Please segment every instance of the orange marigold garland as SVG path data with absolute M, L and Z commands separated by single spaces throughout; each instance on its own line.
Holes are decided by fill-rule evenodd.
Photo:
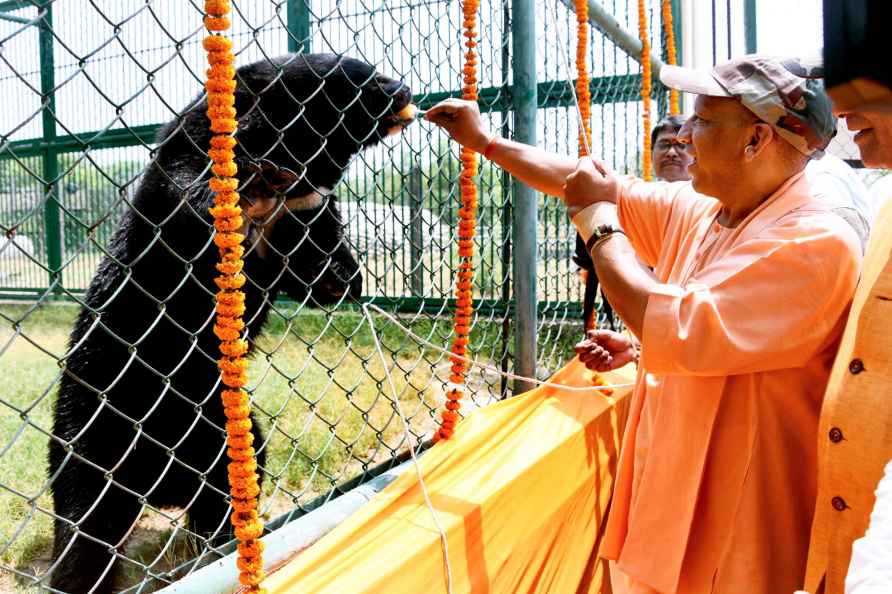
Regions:
M 589 33 L 589 23 L 588 0 L 575 0 L 575 12 L 577 20 L 577 36 L 576 59 L 577 74 L 576 90 L 577 100 L 579 107 L 581 122 L 581 127 L 579 131 L 579 157 L 586 156 L 591 145 L 591 101 L 590 82 L 586 65 L 587 44 Z
M 662 21 L 666 42 L 667 63 L 670 65 L 677 65 L 677 52 L 674 33 L 673 16 L 671 5 L 671 0 L 662 0 Z M 669 110 L 670 115 L 676 115 L 680 114 L 679 92 L 675 89 L 670 89 Z
M 248 396 L 243 389 L 247 381 L 247 344 L 242 335 L 245 325 L 242 319 L 245 309 L 245 295 L 240 289 L 247 280 L 242 273 L 244 249 L 241 245 L 244 237 L 239 231 L 243 224 L 239 202 L 237 171 L 234 161 L 235 133 L 237 126 L 235 107 L 235 72 L 231 41 L 221 33 L 229 28 L 230 0 L 206 0 L 204 24 L 211 33 L 203 42 L 208 58 L 206 90 L 211 131 L 215 134 L 211 139 L 208 153 L 213 163 L 209 185 L 214 194 L 214 206 L 210 208 L 216 231 L 214 241 L 219 249 L 220 261 L 216 266 L 221 275 L 214 279 L 219 289 L 216 298 L 216 323 L 213 330 L 220 341 L 221 357 L 218 362 L 224 388 L 221 395 L 227 420 L 226 425 L 229 463 L 228 470 L 233 512 L 230 519 L 239 542 L 237 566 L 240 572 L 239 579 L 248 592 L 266 592 L 259 586 L 264 578 L 262 554 L 263 544 L 259 539 L 264 529 L 257 510 L 259 487 Z
M 643 103 L 643 134 L 644 138 L 643 161 L 643 179 L 649 182 L 652 178 L 651 167 L 651 150 L 650 131 L 651 123 L 650 100 L 652 82 L 651 77 L 651 48 L 645 0 L 639 0 L 638 4 L 639 22 L 639 37 L 642 44 L 641 64 L 642 68 L 642 80 L 641 95 Z
M 590 120 L 591 100 L 589 76 L 586 62 L 587 46 L 589 31 L 589 23 L 588 0 L 575 0 L 575 11 L 577 19 L 577 49 L 576 56 L 577 78 L 576 90 L 580 113 L 581 123 L 578 152 L 579 157 L 587 156 L 591 146 L 591 127 Z M 584 327 L 586 331 L 595 327 L 597 319 L 597 311 L 593 310 L 590 318 L 584 321 Z M 599 386 L 607 385 L 608 383 L 601 374 L 594 372 L 592 379 L 593 384 Z M 612 391 L 606 390 L 601 392 L 608 396 Z M 586 275 L 595 273 L 586 271 Z M 587 283 L 586 277 L 583 282 Z
M 576 99 L 579 109 L 580 125 L 578 143 L 578 157 L 588 156 L 591 145 L 591 102 L 590 81 L 586 63 L 587 45 L 589 33 L 589 23 L 588 0 L 575 0 L 575 9 L 577 28 L 576 65 L 577 72 L 576 93 Z M 597 312 L 593 310 L 592 314 L 584 322 L 585 330 L 595 327 Z M 587 276 L 589 272 L 585 272 L 583 276 L 583 285 L 588 282 Z
M 450 438 L 459 419 L 460 401 L 464 392 L 459 386 L 464 384 L 468 365 L 460 357 L 466 356 L 473 314 L 472 299 L 472 285 L 474 274 L 473 254 L 478 202 L 478 192 L 474 179 L 478 172 L 478 154 L 472 150 L 462 146 L 461 153 L 462 170 L 460 176 L 460 185 L 462 205 L 458 212 L 459 220 L 458 242 L 459 262 L 456 286 L 456 307 L 454 316 L 455 336 L 450 350 L 455 356 L 450 358 L 451 364 L 450 382 L 455 386 L 448 391 L 437 439 Z M 464 33 L 466 50 L 463 72 L 463 99 L 477 101 L 478 95 L 476 70 L 477 62 L 476 48 L 477 44 L 476 14 L 479 7 L 479 0 L 464 0 L 462 4 Z

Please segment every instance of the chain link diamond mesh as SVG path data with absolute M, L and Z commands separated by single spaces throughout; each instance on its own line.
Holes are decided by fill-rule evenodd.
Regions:
M 149 592 L 174 581 L 224 552 L 226 518 L 215 518 L 212 532 L 196 532 L 187 520 L 202 513 L 205 502 L 227 502 L 227 489 L 214 482 L 210 468 L 226 455 L 221 441 L 210 445 L 212 465 L 197 466 L 181 446 L 202 436 L 222 437 L 222 420 L 210 414 L 218 386 L 190 394 L 174 379 L 179 365 L 154 367 L 164 348 L 207 363 L 216 357 L 200 342 L 210 327 L 210 314 L 195 326 L 175 313 L 176 296 L 193 288 L 212 309 L 213 292 L 200 288 L 200 256 L 215 252 L 210 224 L 186 241 L 173 226 L 175 217 L 159 219 L 139 210 L 138 188 L 164 161 L 166 142 L 156 143 L 160 126 L 181 117 L 201 90 L 204 78 L 202 3 L 143 0 L 31 0 L 0 3 L 0 94 L 6 98 L 0 132 L 0 319 L 0 592 L 45 590 L 75 544 L 63 543 L 62 560 L 52 558 L 54 520 L 66 525 L 68 542 L 92 541 L 108 555 L 103 567 L 115 590 Z M 262 511 L 270 528 L 280 526 L 388 467 L 431 438 L 449 374 L 448 358 L 411 340 L 384 318 L 375 320 L 412 434 L 404 434 L 359 303 L 371 301 L 390 311 L 431 342 L 447 346 L 451 337 L 459 161 L 457 147 L 431 125 L 413 124 L 401 134 L 356 155 L 335 191 L 344 223 L 345 240 L 329 247 L 308 231 L 306 241 L 325 251 L 325 269 L 304 284 L 322 285 L 346 245 L 361 268 L 362 295 L 346 293 L 319 304 L 311 295 L 274 301 L 262 333 L 254 335 L 248 388 L 264 439 Z M 408 85 L 422 109 L 458 93 L 461 79 L 460 9 L 448 0 L 327 1 L 317 0 L 234 0 L 232 36 L 239 66 L 297 51 L 347 54 Z M 513 250 L 512 199 L 508 176 L 487 162 L 481 166 L 476 311 L 468 351 L 478 360 L 512 370 L 512 264 L 520 255 Z M 581 289 L 572 260 L 574 233 L 557 201 L 540 196 L 538 234 L 539 376 L 543 378 L 568 359 L 581 327 Z M 592 77 L 594 150 L 619 170 L 636 173 L 640 167 L 640 67 L 600 32 L 593 29 L 589 55 Z M 547 149 L 572 154 L 577 133 L 571 78 L 558 52 L 572 61 L 575 19 L 559 1 L 558 19 L 546 18 L 549 2 L 536 8 L 539 138 Z M 480 17 L 480 106 L 491 129 L 512 136 L 512 26 L 511 0 L 483 0 Z M 176 264 L 149 277 L 139 274 L 139 260 L 116 260 L 115 229 L 132 219 L 153 229 L 151 247 Z M 77 517 L 62 517 L 52 504 L 67 466 L 102 478 L 93 507 Z M 468 379 L 469 411 L 512 394 L 511 384 L 496 374 L 472 368 Z M 61 384 L 83 387 L 79 408 L 87 415 L 74 433 L 60 434 L 52 420 Z M 95 514 L 117 492 L 136 512 L 99 520 L 122 523 L 119 537 L 106 541 L 90 533 Z M 165 463 L 138 488 L 123 475 L 126 460 L 152 447 L 165 453 Z M 128 305 L 152 309 L 152 323 L 133 336 L 114 331 L 108 311 Z M 119 460 L 110 462 L 83 447 L 87 434 L 113 440 L 105 426 L 127 427 Z M 100 305 L 89 299 L 88 288 L 102 260 L 123 279 Z M 186 412 L 163 421 L 183 428 L 177 444 L 151 432 L 149 419 L 174 401 Z M 128 397 L 146 404 L 139 416 L 111 395 L 137 365 L 152 382 L 129 386 Z M 636 30 L 634 1 L 612 0 L 603 3 L 628 30 Z M 88 386 L 83 365 L 113 368 L 110 386 Z M 172 476 L 186 477 L 182 504 L 169 506 Z M 111 351 L 84 354 L 82 344 L 100 334 Z M 659 48 L 659 0 L 652 0 L 650 15 L 655 48 Z M 87 322 L 78 340 L 68 341 L 79 311 Z M 48 443 L 61 455 L 55 472 L 47 473 Z M 185 201 L 175 210 L 198 221 L 203 216 Z M 166 343 L 156 340 L 161 327 L 171 329 Z M 148 286 L 156 282 L 170 290 L 162 295 Z M 335 84 L 323 75 L 319 89 Z M 301 223 L 311 231 L 319 217 Z

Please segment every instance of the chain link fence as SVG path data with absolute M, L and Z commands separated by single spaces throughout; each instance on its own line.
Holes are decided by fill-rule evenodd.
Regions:
M 0 126 L 0 378 L 0 591 L 155 591 L 225 552 L 228 523 L 223 422 L 218 410 L 209 261 L 216 257 L 208 214 L 194 207 L 208 176 L 204 161 L 185 183 L 174 151 L 206 151 L 206 145 L 191 137 L 181 124 L 202 90 L 205 66 L 201 3 L 142 0 L 24 0 L 0 2 L 0 92 L 6 99 Z M 254 307 L 250 385 L 262 477 L 261 511 L 270 527 L 280 526 L 385 469 L 432 436 L 450 372 L 448 356 L 415 340 L 384 318 L 375 318 L 386 357 L 379 359 L 360 305 L 369 301 L 397 315 L 412 331 L 445 348 L 450 343 L 459 173 L 458 149 L 440 131 L 422 122 L 357 153 L 334 188 L 344 232 L 327 207 L 280 214 L 300 240 L 286 248 L 261 232 L 250 249 L 290 257 L 278 270 L 247 271 Z M 272 58 L 292 52 L 346 54 L 407 85 L 420 108 L 461 93 L 460 5 L 447 0 L 327 1 L 315 0 L 234 0 L 232 36 L 239 66 L 259 62 L 285 69 Z M 581 328 L 580 284 L 572 261 L 574 233 L 557 201 L 539 196 L 536 254 L 517 253 L 511 180 L 486 162 L 482 165 L 475 317 L 469 351 L 475 359 L 510 372 L 517 340 L 538 342 L 537 374 L 544 377 L 568 359 Z M 512 30 L 535 26 L 539 145 L 555 151 L 574 154 L 577 128 L 570 72 L 576 17 L 559 1 L 538 3 L 535 23 L 514 23 L 511 0 L 483 0 L 480 11 L 480 107 L 491 128 L 510 138 L 514 132 Z M 639 172 L 641 139 L 640 66 L 596 29 L 590 39 L 595 150 L 620 171 Z M 270 137 L 268 150 L 287 145 L 289 129 L 307 122 L 311 97 L 324 98 L 341 113 L 353 108 L 345 93 L 367 88 L 369 76 L 338 88 L 343 68 L 322 73 L 295 103 L 261 103 L 263 115 L 285 140 Z M 538 336 L 515 337 L 513 267 L 531 257 L 537 265 Z M 471 410 L 509 396 L 513 386 L 498 374 L 474 367 L 469 378 Z M 328 132 L 318 127 L 302 139 L 305 145 L 332 144 L 303 161 L 309 177 L 351 136 L 346 116 Z M 637 31 L 637 2 L 614 0 L 602 3 L 626 29 Z M 410 430 L 404 432 L 384 370 L 393 374 Z M 655 53 L 660 53 L 659 1 L 650 1 L 649 14 Z M 68 567 L 86 575 L 81 581 L 53 582 Z M 122 258 L 119 245 L 139 236 L 141 249 Z M 391 92 L 384 110 L 365 115 L 386 118 L 397 105 Z M 156 209 L 166 195 L 180 196 L 169 212 Z M 269 92 L 242 81 L 256 100 Z M 244 180 L 246 195 L 265 170 Z

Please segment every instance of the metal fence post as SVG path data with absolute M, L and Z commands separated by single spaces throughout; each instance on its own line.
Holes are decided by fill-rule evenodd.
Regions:
M 500 296 L 503 303 L 508 304 L 511 299 L 512 288 L 509 279 L 505 277 L 512 265 L 512 219 L 513 215 L 511 195 L 511 176 L 507 171 L 501 170 L 501 186 L 503 202 L 501 212 L 501 260 L 503 280 Z M 510 97 L 511 44 L 511 10 L 508 0 L 503 0 L 502 25 L 501 77 L 502 89 L 506 97 Z M 509 344 L 511 333 L 511 319 L 509 315 L 504 315 L 501 326 L 502 353 L 500 359 L 500 368 L 503 373 L 508 372 L 510 351 Z M 500 133 L 503 138 L 511 138 L 510 110 L 501 110 L 500 115 L 501 120 Z M 507 376 L 502 375 L 500 379 L 500 399 L 506 398 L 509 390 Z
M 287 46 L 289 52 L 295 52 L 310 53 L 311 49 L 310 28 L 310 12 L 307 3 L 310 0 L 287 0 L 287 26 L 290 33 Z
M 514 211 L 513 221 L 514 225 L 513 275 L 515 310 L 515 373 L 528 377 L 535 377 L 537 356 L 537 228 L 538 218 L 537 205 L 538 197 L 537 192 L 515 179 L 513 183 Z M 512 39 L 513 69 L 513 91 L 512 95 L 515 141 L 536 145 L 537 111 L 535 5 L 534 0 L 513 0 Z M 520 381 L 515 386 L 515 393 L 526 391 L 534 386 L 529 382 Z
M 39 53 L 41 80 L 42 110 L 42 131 L 45 148 L 42 153 L 42 173 L 44 188 L 44 220 L 45 246 L 49 271 L 49 286 L 55 292 L 62 292 L 62 240 L 61 211 L 59 202 L 58 185 L 59 166 L 56 139 L 57 133 L 55 111 L 54 45 L 52 29 L 52 0 L 48 0 L 41 5 L 39 10 L 44 13 L 39 26 Z
M 744 8 L 744 24 L 746 40 L 746 52 L 749 54 L 756 53 L 757 49 L 757 27 L 756 0 L 746 0 Z
M 424 297 L 424 282 L 423 247 L 424 243 L 423 232 L 423 184 L 421 168 L 416 166 L 411 168 L 408 175 L 408 185 L 410 216 L 410 260 L 412 268 L 411 279 L 411 289 L 413 296 Z

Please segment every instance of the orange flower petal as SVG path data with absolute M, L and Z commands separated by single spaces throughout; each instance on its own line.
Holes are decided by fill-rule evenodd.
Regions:
M 247 432 L 249 433 L 238 435 L 227 435 L 227 445 L 233 448 L 243 449 L 250 447 L 254 439 L 253 433 Z
M 205 12 L 209 15 L 216 17 L 221 17 L 226 15 L 230 12 L 231 8 L 229 0 L 205 0 Z
M 229 29 L 231 23 L 229 18 L 223 17 L 206 16 L 204 20 L 205 27 L 210 31 L 223 31 Z

